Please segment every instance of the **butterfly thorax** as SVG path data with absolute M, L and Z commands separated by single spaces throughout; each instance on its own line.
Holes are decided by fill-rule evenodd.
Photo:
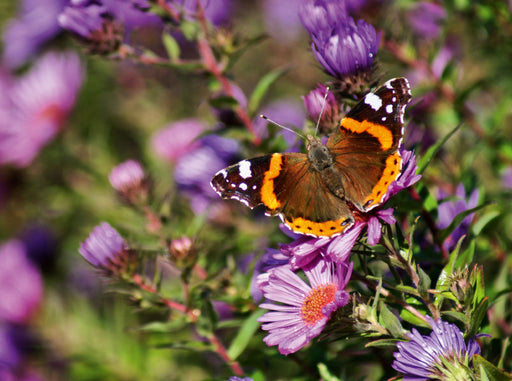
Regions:
M 313 168 L 319 172 L 321 172 L 327 168 L 331 167 L 333 164 L 333 159 L 332 155 L 327 147 L 321 143 L 320 139 L 319 139 L 308 134 L 307 139 L 308 158 Z
M 345 192 L 341 180 L 342 174 L 335 168 L 333 156 L 329 149 L 321 143 L 321 140 L 308 134 L 307 139 L 308 159 L 311 164 L 311 167 L 318 172 L 323 183 L 329 190 L 331 193 L 344 200 Z

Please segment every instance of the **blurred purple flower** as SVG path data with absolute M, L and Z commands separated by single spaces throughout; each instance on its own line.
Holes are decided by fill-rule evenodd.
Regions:
M 22 0 L 20 6 L 19 14 L 16 18 L 9 21 L 6 26 L 3 35 L 3 55 L 2 60 L 4 65 L 9 68 L 16 68 L 23 64 L 37 52 L 41 46 L 53 38 L 59 33 L 61 29 L 57 21 L 57 17 L 64 7 L 68 0 Z
M 408 22 L 413 31 L 420 37 L 424 38 L 426 40 L 431 40 L 439 38 L 443 22 L 446 18 L 446 12 L 442 5 L 430 2 L 417 2 L 408 13 Z
M 296 102 L 289 100 L 279 100 L 263 108 L 259 114 L 264 115 L 276 122 L 290 128 L 295 127 L 302 128 L 305 118 L 305 114 L 303 108 Z M 276 136 L 282 135 L 288 146 L 287 151 L 294 151 L 298 149 L 302 141 L 295 133 L 278 127 L 275 128 L 278 128 Z M 264 139 L 268 137 L 268 122 L 262 118 L 260 117 L 255 119 L 253 124 L 256 134 L 260 137 Z
M 206 129 L 203 123 L 199 120 L 190 118 L 192 119 L 184 119 L 170 124 L 156 132 L 151 139 L 151 144 L 152 148 L 158 156 L 171 162 L 175 162 L 188 153 L 194 150 L 200 146 L 200 143 L 195 139 Z
M 14 331 L 16 327 L 9 324 L 5 324 L 0 322 L 0 369 L 5 368 L 15 368 L 21 361 L 23 355 L 21 350 L 17 342 L 16 335 Z M 0 372 L 0 376 L 2 375 Z
M 93 39 L 97 34 L 101 33 L 104 27 L 104 23 L 111 17 L 106 7 L 97 3 L 89 2 L 83 2 L 71 1 L 69 5 L 65 7 L 62 13 L 58 17 L 58 21 L 61 27 L 85 39 Z
M 242 377 L 232 376 L 227 380 L 230 381 L 253 381 L 253 379 L 249 377 Z
M 506 189 L 512 189 L 512 167 L 508 167 L 502 172 L 501 177 L 502 186 Z
M 331 91 L 327 92 L 327 87 L 320 83 L 314 90 L 310 91 L 307 95 L 302 97 L 309 119 L 316 124 L 319 120 L 319 128 L 325 132 L 330 132 L 337 124 L 341 118 L 339 102 L 336 99 L 334 95 Z
M 104 222 L 95 227 L 89 236 L 80 246 L 79 252 L 90 264 L 97 268 L 115 272 L 119 269 L 123 268 L 123 265 L 130 256 L 129 252 L 129 248 L 127 243 L 118 232 L 107 223 Z
M 341 80 L 360 74 L 365 74 L 371 69 L 375 55 L 378 49 L 380 37 L 380 33 L 376 33 L 374 27 L 361 20 L 354 21 L 351 17 L 348 17 L 343 2 L 330 2 L 326 0 L 304 0 L 299 10 L 299 15 L 303 24 L 310 34 L 313 40 L 312 45 L 314 55 L 328 73 Z
M 75 53 L 69 52 L 65 53 L 48 53 L 40 58 L 27 74 L 20 78 L 9 81 L 0 81 L 0 93 L 6 94 L 0 98 L 0 164 L 12 164 L 19 167 L 23 167 L 29 165 L 44 146 L 53 140 L 62 127 L 73 107 L 84 76 L 84 70 L 79 58 Z
M 264 0 L 262 4 L 265 26 L 268 33 L 273 39 L 282 44 L 287 44 L 297 39 L 301 32 L 302 28 L 298 13 L 299 5 L 301 0 Z
M 113 168 L 109 176 L 110 183 L 124 201 L 129 204 L 135 204 L 147 202 L 151 186 L 151 183 L 141 164 L 137 161 L 133 160 L 128 160 Z
M 458 184 L 455 195 L 458 200 L 452 201 L 445 201 L 438 205 L 438 223 L 437 225 L 439 229 L 444 229 L 449 226 L 457 215 L 468 210 L 476 207 L 478 203 L 479 195 L 478 189 L 475 189 L 467 199 L 467 196 L 463 184 Z M 451 251 L 457 244 L 460 239 L 467 234 L 475 213 L 471 213 L 465 217 L 461 223 L 457 226 L 444 242 L 443 246 L 447 251 Z M 441 200 L 449 196 L 441 190 L 437 199 Z
M 35 224 L 24 229 L 20 235 L 19 239 L 24 243 L 27 256 L 30 260 L 44 270 L 53 264 L 56 258 L 57 244 L 57 239 L 51 230 L 45 226 Z
M 118 48 L 124 37 L 128 39 L 133 30 L 148 26 L 155 26 L 160 25 L 162 21 L 158 16 L 143 11 L 139 5 L 129 1 L 119 0 L 72 0 L 59 16 L 58 20 L 61 27 L 76 35 L 89 44 L 91 52 L 103 54 L 109 53 L 114 51 Z
M 477 342 L 472 339 L 465 341 L 462 333 L 456 325 L 441 321 L 440 319 L 436 322 L 427 315 L 428 321 L 432 328 L 430 336 L 421 335 L 416 329 L 406 335 L 412 340 L 408 342 L 401 342 L 397 343 L 398 352 L 393 353 L 395 358 L 392 366 L 395 370 L 403 374 L 404 381 L 409 380 L 473 380 L 475 375 L 470 367 L 471 357 L 476 354 L 480 354 L 480 348 Z
M 201 214 L 208 210 L 212 203 L 212 200 L 218 200 L 218 197 L 211 187 L 210 182 L 212 177 L 219 169 L 231 164 L 236 160 L 239 150 L 239 146 L 236 141 L 214 135 L 208 135 L 198 139 L 196 148 L 181 156 L 177 162 L 174 174 L 175 180 L 178 187 L 191 201 L 191 207 L 195 214 Z
M 205 13 L 205 17 L 214 25 L 219 26 L 225 24 L 229 21 L 233 7 L 233 0 L 217 0 L 213 1 L 209 0 L 199 0 L 199 3 L 202 7 Z M 183 12 L 183 14 L 186 19 L 193 20 L 197 13 L 198 0 L 170 0 L 168 5 L 174 6 L 176 12 L 180 13 Z
M 27 259 L 26 252 L 24 244 L 20 241 L 11 240 L 5 243 L 0 246 L 0 321 L 14 323 L 18 324 L 27 322 L 37 310 L 42 300 L 43 294 L 43 283 L 41 275 L 37 268 Z
M 261 308 L 271 310 L 257 320 L 262 323 L 262 329 L 270 332 L 263 340 L 269 346 L 277 345 L 280 353 L 286 355 L 296 352 L 321 333 L 332 313 L 349 302 L 349 295 L 345 288 L 351 276 L 353 263 L 341 263 L 335 264 L 319 258 L 317 260 L 306 265 L 303 270 L 308 280 L 308 284 L 289 268 L 285 266 L 273 268 L 269 273 L 268 283 L 263 286 L 264 297 L 269 301 L 260 305 Z

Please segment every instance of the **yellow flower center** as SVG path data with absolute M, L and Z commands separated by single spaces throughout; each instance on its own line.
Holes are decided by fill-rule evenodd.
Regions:
M 308 325 L 314 325 L 326 316 L 322 312 L 322 310 L 325 306 L 331 303 L 335 300 L 335 296 L 337 289 L 336 285 L 329 283 L 331 284 L 318 285 L 315 289 L 311 290 L 304 300 L 301 310 L 301 316 L 304 323 Z

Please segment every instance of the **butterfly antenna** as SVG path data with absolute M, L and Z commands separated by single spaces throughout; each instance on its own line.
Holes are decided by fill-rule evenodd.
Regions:
M 321 110 L 316 124 L 315 132 L 314 136 L 316 137 L 320 122 L 323 115 L 324 109 L 325 109 L 326 99 L 329 93 L 330 89 L 327 85 L 326 89 Z
M 264 115 L 261 115 L 259 116 L 268 122 L 269 122 L 281 128 L 289 131 L 296 134 L 297 135 L 303 139 L 306 140 L 306 137 L 298 132 L 290 128 L 280 124 L 272 120 Z

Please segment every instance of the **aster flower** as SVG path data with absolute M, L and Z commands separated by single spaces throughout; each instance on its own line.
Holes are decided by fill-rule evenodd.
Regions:
M 320 83 L 314 90 L 310 91 L 307 95 L 302 97 L 308 115 L 310 120 L 315 123 L 319 122 L 319 129 L 323 132 L 330 132 L 337 124 L 341 118 L 339 104 L 334 95 L 331 91 L 328 91 L 326 86 Z
M 233 0 L 218 0 L 214 1 L 206 0 L 199 0 L 199 4 L 203 9 L 206 19 L 210 21 L 213 25 L 218 26 L 225 24 L 229 21 L 233 6 Z M 197 12 L 198 0 L 172 0 L 168 2 L 170 6 L 175 8 L 176 12 L 182 13 L 185 18 L 189 20 L 195 19 Z
M 421 335 L 415 328 L 407 335 L 411 340 L 407 342 L 401 342 L 397 343 L 398 352 L 394 353 L 395 360 L 392 365 L 393 368 L 404 375 L 403 381 L 424 380 L 475 380 L 475 374 L 470 365 L 472 356 L 480 353 L 480 348 L 477 342 L 472 339 L 465 341 L 462 333 L 457 326 L 440 320 L 435 321 L 427 315 L 427 319 L 433 330 L 429 336 Z
M 90 51 L 94 53 L 105 54 L 116 51 L 124 38 L 128 38 L 133 30 L 143 27 L 157 25 L 161 24 L 161 19 L 155 15 L 145 12 L 141 9 L 140 4 L 134 4 L 133 2 L 121 0 L 71 0 L 70 2 L 59 16 L 58 20 L 61 27 L 67 30 L 88 44 Z
M 476 207 L 478 203 L 479 195 L 478 189 L 475 189 L 467 199 L 467 196 L 463 184 L 459 184 L 456 190 L 456 201 L 445 201 L 438 205 L 438 223 L 437 225 L 439 229 L 446 229 L 457 215 L 465 211 Z M 444 240 L 443 247 L 450 252 L 457 244 L 461 237 L 468 233 L 469 228 L 474 216 L 474 212 L 463 218 L 463 221 L 459 224 L 445 241 Z M 439 195 L 438 199 L 443 199 L 448 195 L 441 191 Z
M 304 111 L 300 105 L 294 101 L 286 99 L 282 99 L 265 106 L 257 115 L 263 115 L 285 126 L 291 126 L 302 127 L 305 119 Z M 297 139 L 297 134 L 287 130 L 279 128 L 275 136 L 281 135 L 285 140 L 288 147 L 288 151 L 294 151 L 298 149 L 301 141 Z M 258 116 L 253 122 L 254 129 L 257 135 L 263 139 L 268 138 L 268 122 L 262 118 Z
M 298 11 L 300 0 L 283 1 L 281 0 L 264 0 L 262 4 L 264 18 L 264 22 L 266 30 L 273 40 L 283 44 L 287 44 L 293 42 L 299 37 L 302 30 L 301 22 L 298 16 Z
M 196 148 L 186 154 L 181 156 L 176 165 L 174 175 L 175 180 L 179 190 L 190 200 L 191 207 L 195 214 L 200 214 L 206 212 L 213 206 L 212 201 L 217 201 L 218 197 L 210 185 L 210 180 L 217 170 L 235 162 L 238 157 L 239 146 L 236 141 L 214 135 L 209 135 L 198 139 Z
M 90 264 L 97 268 L 105 271 L 109 274 L 122 274 L 124 271 L 129 270 L 129 266 L 134 263 L 135 257 L 134 253 L 130 250 L 127 243 L 118 232 L 107 223 L 105 222 L 95 227 L 87 239 L 80 245 L 79 252 Z
M 37 310 L 42 300 L 43 294 L 43 283 L 41 275 L 38 269 L 27 259 L 25 247 L 21 241 L 12 240 L 0 245 L 0 321 L 18 324 L 27 322 L 34 314 Z
M 134 160 L 128 160 L 113 168 L 109 176 L 109 179 L 113 187 L 123 199 L 123 200 L 129 204 L 136 204 L 144 202 L 147 200 L 151 186 L 150 181 L 141 164 Z
M 270 311 L 257 320 L 262 323 L 262 329 L 270 332 L 263 340 L 269 346 L 277 345 L 280 353 L 286 355 L 296 352 L 321 333 L 333 312 L 348 303 L 349 295 L 345 288 L 350 278 L 352 271 L 352 263 L 335 263 L 320 259 L 305 266 L 303 270 L 308 280 L 308 284 L 287 266 L 276 267 L 269 272 L 268 282 L 263 288 L 264 296 L 268 301 L 259 306 Z
M 67 0 L 48 0 L 44 1 L 36 0 L 21 0 L 20 9 L 18 16 L 7 23 L 3 33 L 3 53 L 2 60 L 4 65 L 10 68 L 16 68 L 25 63 L 43 46 L 57 35 L 61 30 L 57 21 L 57 17 L 66 4 Z
M 442 24 L 446 18 L 446 11 L 441 5 L 430 2 L 417 2 L 408 13 L 408 22 L 413 31 L 419 36 L 427 40 L 437 39 L 441 32 Z
M 312 44 L 313 52 L 316 58 L 328 73 L 341 80 L 359 75 L 363 75 L 370 71 L 379 44 L 380 33 L 376 33 L 374 27 L 361 20 L 355 20 L 347 16 L 345 7 L 341 4 L 334 2 L 311 0 L 306 0 L 299 9 L 299 15 L 303 24 L 310 34 L 313 40 Z
M 40 58 L 27 74 L 22 77 L 9 80 L 0 81 L 1 92 L 4 96 L 0 98 L 0 164 L 12 164 L 19 167 L 23 167 L 29 165 L 42 148 L 54 138 L 62 127 L 73 107 L 84 76 L 84 70 L 79 58 L 74 52 L 65 53 L 48 53 Z
M 199 147 L 199 142 L 195 141 L 198 136 L 206 130 L 205 125 L 199 120 L 191 118 L 174 122 L 159 130 L 152 136 L 150 145 L 158 156 L 171 162 L 175 162 L 183 156 L 188 153 Z

